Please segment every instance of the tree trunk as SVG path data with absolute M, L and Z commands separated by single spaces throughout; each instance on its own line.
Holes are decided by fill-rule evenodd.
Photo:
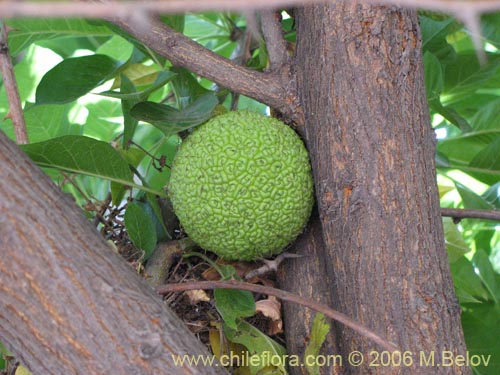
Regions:
M 301 268 L 298 260 L 283 271 L 289 280 L 299 278 L 305 284 L 300 288 L 315 296 L 317 281 L 331 279 L 328 298 L 333 302 L 333 307 L 343 312 L 397 344 L 402 351 L 408 351 L 407 360 L 399 365 L 397 356 L 387 363 L 380 354 L 382 350 L 363 337 L 340 325 L 336 326 L 337 339 L 343 359 L 341 373 L 403 373 L 420 374 L 437 373 L 460 374 L 469 372 L 469 368 L 456 366 L 438 367 L 444 351 L 451 351 L 455 355 L 466 353 L 460 320 L 460 308 L 455 297 L 445 249 L 434 165 L 435 140 L 429 121 L 425 92 L 418 21 L 416 13 L 394 7 L 370 6 L 355 2 L 336 2 L 332 4 L 305 7 L 297 11 L 297 51 L 295 67 L 299 96 L 304 110 L 306 140 L 311 156 L 324 243 L 324 252 L 317 253 L 315 262 L 325 269 L 313 277 L 303 277 L 307 270 L 307 261 Z M 348 355 L 358 350 L 364 355 L 364 363 L 358 367 L 349 366 Z M 435 365 L 424 362 L 434 355 Z
M 225 374 L 223 368 L 213 366 L 175 365 L 172 355 L 208 355 L 204 347 L 143 280 L 138 277 L 130 266 L 104 242 L 69 196 L 65 195 L 0 131 L 0 188 L 2 195 L 0 203 L 0 340 L 36 375 L 84 374 L 143 375 L 180 373 L 187 374 Z

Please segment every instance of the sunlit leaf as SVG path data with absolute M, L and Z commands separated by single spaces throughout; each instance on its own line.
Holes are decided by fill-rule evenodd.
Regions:
M 456 225 L 451 218 L 443 218 L 443 223 L 445 236 L 445 240 L 449 262 L 452 263 L 464 256 L 464 254 L 469 253 L 470 249 Z
M 66 42 L 68 37 L 78 37 L 84 40 L 93 37 L 111 37 L 112 33 L 108 28 L 98 23 L 90 23 L 86 20 L 82 19 L 74 19 L 60 18 L 56 19 L 40 18 L 15 18 L 9 19 L 6 23 L 13 29 L 9 34 L 9 49 L 12 55 L 16 55 L 34 42 L 60 39 L 59 42 L 62 46 Z M 84 44 L 79 47 L 85 47 Z
M 117 62 L 105 55 L 91 55 L 81 57 L 69 58 L 61 62 L 44 75 L 36 90 L 36 104 L 61 104 L 73 101 L 86 94 L 110 77 L 111 73 L 115 72 L 119 65 Z

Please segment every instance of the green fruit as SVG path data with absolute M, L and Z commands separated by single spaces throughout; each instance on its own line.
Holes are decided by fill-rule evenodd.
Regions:
M 314 200 L 312 177 L 308 154 L 299 136 L 288 126 L 276 119 L 251 112 L 242 111 L 224 114 L 213 118 L 195 129 L 182 143 L 172 164 L 169 193 L 175 211 L 188 236 L 201 247 L 229 260 L 253 260 L 279 253 L 302 231 L 310 215 Z

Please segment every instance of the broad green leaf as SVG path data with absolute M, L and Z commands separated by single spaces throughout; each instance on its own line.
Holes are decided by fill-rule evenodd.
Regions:
M 74 173 L 95 177 L 116 182 L 133 187 L 162 196 L 166 195 L 163 191 L 156 191 L 147 187 L 134 184 L 128 164 L 112 146 L 105 142 L 82 136 L 74 136 L 70 135 L 56 138 L 42 142 L 20 145 L 23 151 L 40 167 L 54 168 L 65 172 Z
M 36 104 L 63 104 L 73 101 L 86 94 L 110 77 L 115 72 L 119 66 L 117 62 L 105 55 L 91 55 L 89 56 L 77 57 L 64 60 L 44 75 L 36 90 Z
M 475 267 L 476 267 L 478 276 L 482 281 L 485 288 L 487 289 L 496 305 L 500 306 L 500 284 L 498 283 L 498 279 L 499 275 L 495 273 L 491 263 L 488 256 L 483 249 L 477 249 L 472 260 Z
M 122 118 L 123 114 L 120 101 L 103 97 L 101 100 L 85 103 L 84 107 L 89 112 L 85 122 L 84 131 L 84 135 L 97 139 L 110 142 L 118 137 L 123 132 L 122 125 Z
M 255 302 L 252 294 L 247 291 L 227 289 L 215 289 L 214 292 L 215 306 L 227 326 L 233 329 L 237 329 L 237 322 L 239 318 L 249 317 L 255 315 Z
M 486 13 L 481 16 L 481 28 L 482 34 L 481 36 L 491 44 L 500 49 L 500 12 L 495 12 L 493 13 Z
M 435 55 L 428 51 L 424 55 L 425 81 L 427 95 L 428 101 L 438 100 L 443 88 L 443 77 L 442 66 L 441 64 Z
M 135 203 L 129 203 L 126 210 L 124 218 L 125 226 L 128 234 L 134 245 L 144 251 L 145 255 L 144 259 L 147 260 L 152 254 L 157 241 L 156 232 L 152 218 L 141 206 Z
M 471 123 L 476 131 L 485 130 L 496 130 L 500 129 L 500 99 L 491 102 L 483 105 L 475 114 L 471 120 Z
M 498 182 L 490 187 L 487 191 L 483 193 L 483 197 L 486 201 L 497 209 L 500 209 L 500 182 Z
M 261 359 L 254 362 L 250 361 L 250 365 L 255 364 L 254 366 L 250 366 L 250 372 L 255 375 L 262 374 L 262 370 L 271 367 L 270 358 L 272 358 L 272 364 L 276 364 L 279 366 L 274 366 L 278 373 L 283 375 L 287 374 L 285 367 L 286 351 L 284 348 L 275 341 L 250 324 L 243 320 L 239 320 L 236 329 L 231 328 L 225 323 L 223 327 L 225 335 L 231 342 L 241 344 L 248 350 L 250 357 L 255 356 Z
M 24 112 L 26 124 L 28 131 L 29 138 L 31 142 L 38 142 L 65 135 L 81 135 L 83 128 L 79 125 L 69 123 L 68 118 L 68 114 L 72 107 L 72 105 L 49 105 L 31 106 L 27 105 Z
M 499 329 L 500 325 L 500 306 L 490 303 L 485 303 L 481 304 L 467 304 L 463 310 L 461 317 L 467 349 L 470 353 L 469 356 L 476 355 L 481 359 L 481 365 L 474 368 L 475 373 L 482 375 L 498 375 L 500 372 L 500 341 L 499 339 L 500 333 Z
M 457 182 L 455 182 L 456 187 L 462 199 L 463 204 L 466 209 L 493 209 L 493 207 L 481 196 L 475 193 L 471 190 L 465 186 Z
M 445 80 L 445 84 L 441 98 L 443 104 L 447 105 L 468 97 L 477 90 L 482 88 L 484 89 L 487 84 L 491 86 L 494 81 L 498 85 L 500 62 L 500 56 L 496 55 L 489 56 L 487 64 L 483 66 L 479 64 L 474 50 L 468 54 L 459 55 L 456 60 L 451 64 L 446 65 L 444 74 Z
M 455 287 L 460 303 L 474 302 L 487 301 L 489 298 L 489 294 L 482 284 L 481 280 L 475 272 L 472 264 L 466 257 L 462 257 L 450 265 L 452 275 Z
M 55 168 L 66 172 L 77 173 L 103 178 L 113 181 L 128 185 L 133 182 L 130 170 L 127 163 L 113 147 L 107 143 L 83 136 L 75 136 L 70 135 L 56 138 L 41 142 L 23 145 L 21 146 L 23 150 L 34 162 L 43 167 Z
M 452 46 L 447 42 L 446 37 L 458 29 L 459 25 L 454 19 L 450 17 L 443 20 L 437 20 L 421 15 L 420 20 L 423 44 L 422 49 L 424 52 L 429 51 L 433 53 L 440 60 L 447 63 L 453 61 L 456 55 Z
M 178 108 L 182 109 L 188 106 L 201 96 L 211 92 L 203 87 L 186 68 L 175 67 L 170 70 L 177 75 L 172 79 L 171 85 L 176 97 L 177 103 Z
M 125 62 L 129 60 L 134 50 L 134 46 L 125 39 L 118 35 L 114 35 L 114 36 L 101 46 L 97 49 L 96 53 L 102 55 L 106 55 L 116 61 Z
M 449 262 L 452 263 L 456 261 L 462 257 L 471 250 L 465 241 L 462 234 L 458 229 L 456 225 L 451 218 L 443 218 L 443 224 L 444 228 L 445 240 Z
M 489 145 L 478 153 L 469 164 L 469 167 L 480 169 L 490 173 L 474 173 L 473 176 L 477 179 L 488 184 L 493 184 L 499 181 L 500 169 L 500 135 Z
M 312 329 L 311 328 L 310 341 L 305 349 L 304 356 L 304 362 L 309 375 L 320 375 L 320 369 L 317 363 L 310 365 L 306 358 L 316 358 L 319 356 L 321 348 L 326 339 L 326 337 L 330 329 L 330 325 L 326 323 L 326 319 L 324 315 L 320 313 L 317 313 L 314 319 Z
M 471 132 L 461 136 L 440 140 L 437 148 L 439 152 L 447 157 L 451 165 L 468 165 L 472 160 L 478 154 L 493 142 L 500 136 L 500 129 L 494 130 L 487 130 Z
M 58 19 L 36 18 L 30 19 L 20 18 L 10 19 L 5 22 L 13 29 L 9 34 L 9 48 L 12 55 L 15 56 L 34 42 L 58 39 L 61 45 L 67 41 L 62 37 L 81 37 L 85 43 L 90 43 L 90 37 L 110 37 L 113 33 L 106 27 L 96 23 L 90 23 L 86 20 L 82 19 L 66 19 L 62 18 Z
M 143 90 L 134 92 L 125 92 L 121 89 L 120 92 L 112 91 L 105 91 L 98 94 L 101 95 L 124 100 L 128 100 L 139 101 L 146 100 L 151 93 L 157 90 L 162 87 L 170 81 L 176 74 L 169 71 L 163 71 L 159 72 L 155 70 L 154 74 L 149 73 L 148 78 L 155 78 L 151 83 L 151 85 Z M 138 79 L 134 80 L 127 75 L 127 70 L 124 70 L 120 77 L 125 76 L 129 81 L 136 86 L 142 82 Z
M 134 106 L 130 112 L 132 116 L 138 120 L 144 121 L 153 125 L 162 131 L 168 136 L 198 125 L 208 120 L 211 116 L 218 102 L 214 93 L 210 92 L 203 95 L 190 105 L 181 110 L 172 107 L 167 105 L 151 102 L 141 102 Z

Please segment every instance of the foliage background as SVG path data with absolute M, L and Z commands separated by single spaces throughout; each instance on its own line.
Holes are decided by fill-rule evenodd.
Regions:
M 168 237 L 150 192 L 162 192 L 169 179 L 168 167 L 181 140 L 178 133 L 205 121 L 212 113 L 218 102 L 228 109 L 248 109 L 269 114 L 267 107 L 251 99 L 230 93 L 211 82 L 178 68 L 106 22 L 77 19 L 14 19 L 5 22 L 15 30 L 9 33 L 9 44 L 24 110 L 31 144 L 24 149 L 67 192 L 73 195 L 82 207 L 104 201 L 112 193 L 112 203 L 125 211 L 125 225 L 134 244 L 144 252 L 143 260 L 148 258 L 157 242 Z M 488 60 L 481 66 L 468 30 L 460 23 L 445 14 L 421 12 L 424 63 L 431 122 L 437 136 L 438 183 L 442 207 L 474 209 L 500 209 L 500 13 L 484 15 L 481 20 L 483 48 Z M 466 218 L 457 224 L 445 217 L 444 222 L 449 259 L 458 299 L 463 309 L 462 320 L 468 348 L 472 354 L 496 353 L 488 367 L 473 368 L 476 373 L 495 374 L 500 373 L 500 234 L 498 222 Z M 244 16 L 226 13 L 207 13 L 163 17 L 166 23 L 221 55 L 258 70 L 266 69 L 267 55 L 263 41 L 251 31 Z M 0 129 L 14 139 L 11 120 L 7 119 L 8 103 L 3 85 L 0 90 Z M 291 47 L 295 39 L 293 19 L 285 13 L 282 24 Z M 86 209 L 86 214 L 92 219 L 96 212 Z M 129 191 L 122 186 L 133 184 L 137 187 Z M 136 198 L 135 203 L 125 206 L 130 198 Z M 401 131 L 411 124 L 402 124 Z

